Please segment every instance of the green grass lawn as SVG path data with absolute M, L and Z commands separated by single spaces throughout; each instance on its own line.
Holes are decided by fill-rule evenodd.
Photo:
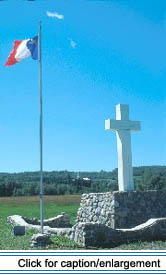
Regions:
M 32 230 L 27 230 L 25 236 L 14 236 L 12 232 L 12 227 L 7 224 L 7 216 L 18 214 L 29 218 L 35 217 L 39 218 L 40 209 L 39 208 L 39 197 L 11 197 L 9 198 L 0 198 L 0 250 L 26 250 L 30 249 L 30 240 L 32 236 L 36 232 Z M 70 215 L 72 224 L 74 224 L 77 212 L 80 202 L 80 195 L 65 195 L 63 196 L 45 196 L 44 203 L 44 218 L 50 218 L 55 216 L 61 213 L 61 212 L 65 212 Z M 128 244 L 124 244 L 117 247 L 111 248 L 111 250 L 166 250 L 166 242 L 162 241 L 155 241 L 153 242 L 136 242 Z M 57 249 L 57 250 L 66 249 L 66 250 L 73 249 L 83 249 L 77 244 L 65 238 L 55 236 L 51 238 L 54 243 L 47 247 L 41 249 L 48 249 L 52 250 Z
M 14 236 L 12 232 L 12 227 L 7 224 L 7 217 L 13 215 L 17 214 L 26 217 L 31 218 L 33 217 L 40 218 L 39 197 L 9 197 L 7 198 L 0 198 L 0 250 L 19 250 L 30 249 L 30 240 L 32 236 L 36 232 L 32 230 L 27 230 L 25 236 Z M 45 196 L 44 201 L 44 218 L 50 218 L 55 216 L 63 212 L 69 214 L 71 218 L 71 223 L 74 224 L 77 212 L 80 202 L 80 196 L 78 195 L 69 196 Z M 71 241 L 65 238 L 55 236 L 52 239 L 54 243 L 46 249 L 81 249 L 78 245 Z

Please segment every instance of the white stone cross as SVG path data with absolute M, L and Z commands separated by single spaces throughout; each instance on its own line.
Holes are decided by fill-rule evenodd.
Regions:
M 131 138 L 130 131 L 137 131 L 141 129 L 141 126 L 139 121 L 130 121 L 129 118 L 129 105 L 125 104 L 119 104 L 117 105 L 116 106 L 116 120 L 110 119 L 105 120 L 105 130 L 115 130 L 116 132 L 117 140 L 118 162 L 118 177 L 119 191 L 133 191 L 134 189 L 133 176 L 132 163 L 131 142 Z

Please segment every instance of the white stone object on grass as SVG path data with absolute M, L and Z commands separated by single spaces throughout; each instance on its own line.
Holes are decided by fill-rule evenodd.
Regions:
M 137 131 L 141 130 L 140 121 L 130 121 L 129 118 L 129 105 L 127 104 L 119 104 L 117 105 L 116 106 L 116 120 L 110 119 L 105 120 L 105 130 L 115 130 L 116 132 L 117 140 L 118 162 L 118 179 L 119 191 L 133 191 L 134 189 L 133 176 L 132 161 L 131 142 L 131 138 L 130 131 Z

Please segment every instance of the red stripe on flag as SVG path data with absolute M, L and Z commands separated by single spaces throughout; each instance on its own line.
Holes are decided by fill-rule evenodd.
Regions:
M 18 47 L 21 43 L 23 41 L 14 41 L 14 48 L 8 58 L 7 63 L 6 61 L 5 66 L 9 66 L 13 65 L 18 62 L 15 58 L 15 55 Z

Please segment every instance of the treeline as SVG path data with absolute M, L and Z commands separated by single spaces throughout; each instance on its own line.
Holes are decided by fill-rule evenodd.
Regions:
M 61 171 L 53 171 L 51 172 L 44 172 L 43 182 L 44 194 L 47 195 L 52 195 L 75 194 L 80 194 L 86 192 L 102 192 L 103 188 L 108 191 L 114 186 L 114 189 L 117 190 L 117 176 L 114 177 L 112 172 L 107 172 L 103 171 L 97 172 L 79 172 L 79 176 L 77 172 Z M 22 173 L 0 173 L 0 196 L 30 196 L 39 195 L 39 188 L 40 176 L 39 172 L 26 172 Z
M 142 191 L 149 190 L 166 190 L 166 166 L 145 166 L 141 167 L 136 167 L 133 169 L 134 175 L 135 189 L 138 190 Z
M 44 195 L 53 195 L 74 194 L 78 194 L 90 192 L 99 192 L 118 191 L 118 182 L 117 169 L 115 169 L 111 172 L 107 172 L 102 170 L 99 172 L 78 172 L 80 173 L 65 171 L 60 171 L 44 172 L 43 184 L 44 190 Z M 39 183 L 40 179 L 39 172 L 26 172 L 22 173 L 0 173 L 0 196 L 30 196 L 39 195 Z M 166 166 L 145 166 L 141 167 L 134 167 L 133 171 L 134 177 L 135 186 L 135 190 L 141 190 L 139 191 L 150 190 L 162 190 L 166 189 Z

